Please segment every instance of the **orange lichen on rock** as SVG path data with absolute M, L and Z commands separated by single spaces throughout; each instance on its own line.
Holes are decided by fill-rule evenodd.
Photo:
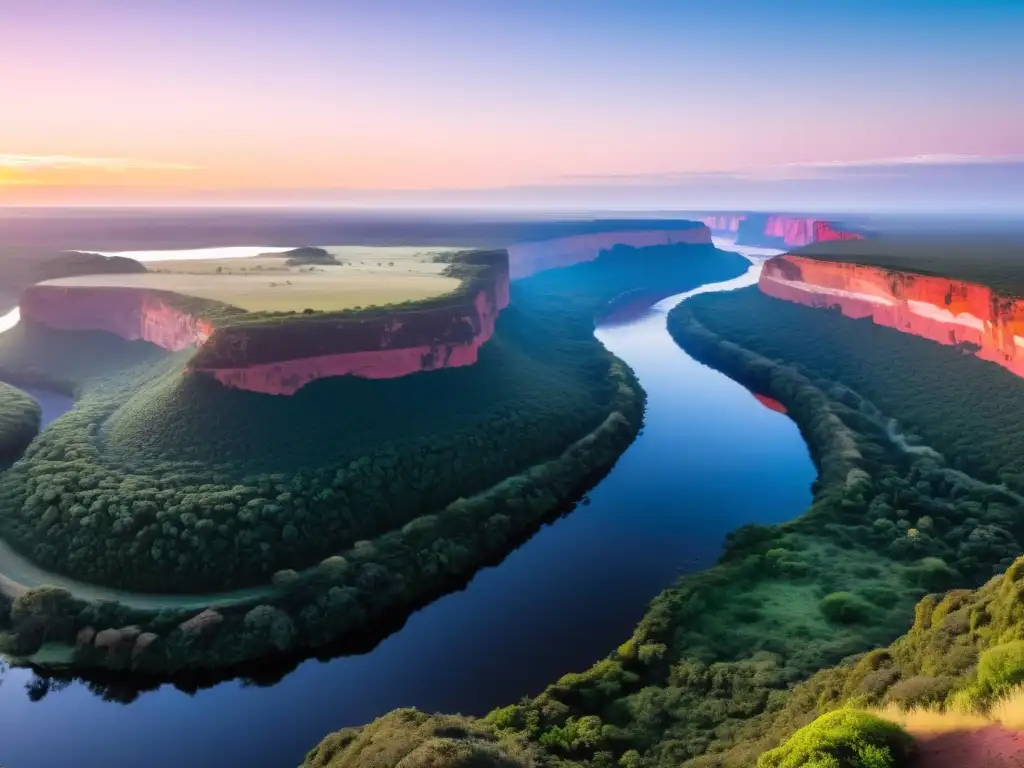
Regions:
M 986 286 L 952 279 L 901 272 L 849 263 L 831 262 L 791 255 L 775 257 L 764 265 L 759 282 L 760 290 L 770 296 L 814 307 L 833 308 L 852 318 L 870 318 L 873 322 L 946 345 L 958 345 L 985 360 L 997 363 L 1018 375 L 1024 376 L 1024 301 L 999 294 Z

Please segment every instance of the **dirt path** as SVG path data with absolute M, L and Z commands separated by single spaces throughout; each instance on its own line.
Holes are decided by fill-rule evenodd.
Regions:
M 976 730 L 954 731 L 931 735 L 924 735 L 916 737 L 919 753 L 913 764 L 913 768 L 1024 768 L 1024 733 L 1007 729 L 1000 726 L 992 726 Z

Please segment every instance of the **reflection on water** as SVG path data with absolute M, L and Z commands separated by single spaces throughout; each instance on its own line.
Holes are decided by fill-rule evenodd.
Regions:
M 759 283 L 760 290 L 770 296 L 814 307 L 838 309 L 850 318 L 870 318 L 873 322 L 946 345 L 959 345 L 985 360 L 997 363 L 1021 377 L 1024 373 L 1024 301 L 1000 294 L 983 285 L 940 277 L 928 276 L 873 267 L 786 255 L 765 264 Z
M 81 682 L 31 703 L 24 692 L 32 673 L 11 669 L 0 689 L 0 709 L 5 726 L 0 752 L 5 768 L 42 768 L 80 764 L 160 768 L 216 764 L 274 768 L 300 763 L 302 754 L 330 730 L 365 723 L 397 706 L 477 714 L 537 692 L 566 672 L 583 670 L 628 638 L 650 599 L 682 572 L 708 566 L 718 556 L 725 533 L 747 522 L 771 523 L 792 518 L 807 506 L 815 471 L 795 424 L 761 405 L 746 389 L 688 357 L 667 335 L 664 315 L 676 296 L 627 323 L 597 330 L 602 342 L 632 366 L 648 394 L 646 427 L 608 476 L 589 494 L 589 504 L 545 527 L 497 566 L 480 571 L 464 590 L 442 597 L 411 616 L 405 626 L 367 653 L 324 662 L 309 660 L 272 687 L 255 687 L 235 680 L 190 695 L 167 685 L 125 706 L 100 700 Z M 757 279 L 755 270 L 736 283 L 750 285 Z
M 246 258 L 266 253 L 279 253 L 291 250 L 291 247 L 261 246 L 233 246 L 225 247 L 167 250 L 149 250 L 114 252 L 99 252 L 105 256 L 117 256 L 129 258 L 142 262 L 173 261 Z
M 266 253 L 279 253 L 291 250 L 291 247 L 267 246 L 232 246 L 226 247 L 168 250 L 154 250 L 111 252 L 97 252 L 105 256 L 118 256 L 131 258 L 141 262 L 180 261 L 192 260 L 248 258 Z M 0 317 L 0 334 L 16 326 L 20 319 L 20 310 L 16 307 Z
M 17 325 L 20 320 L 20 310 L 16 306 L 14 309 L 4 315 L 0 316 L 0 333 L 7 331 Z

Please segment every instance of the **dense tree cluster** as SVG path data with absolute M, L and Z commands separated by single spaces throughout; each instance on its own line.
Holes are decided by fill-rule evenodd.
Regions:
M 915 435 L 949 459 L 951 466 L 988 481 L 1003 482 L 1024 491 L 1024 388 L 1019 377 L 999 366 L 976 358 L 955 347 L 945 346 L 863 320 L 852 320 L 840 314 L 774 299 L 752 288 L 729 294 L 703 296 L 692 303 L 691 312 L 710 330 L 763 356 L 797 366 L 811 378 L 839 382 L 853 390 L 897 422 L 907 435 Z
M 950 465 L 936 451 L 911 449 L 892 437 L 888 416 L 850 387 L 764 355 L 748 330 L 741 347 L 712 323 L 771 328 L 774 317 L 766 313 L 751 324 L 742 292 L 693 298 L 669 314 L 670 332 L 689 353 L 755 390 L 780 400 L 801 428 L 820 471 L 812 506 L 802 517 L 781 526 L 748 525 L 731 534 L 721 561 L 710 570 L 685 576 L 654 600 L 630 640 L 585 673 L 565 675 L 538 697 L 494 711 L 486 719 L 500 737 L 524 737 L 545 750 L 542 764 L 562 766 L 748 768 L 765 752 L 841 700 L 827 685 L 801 698 L 796 683 L 844 659 L 887 644 L 907 629 L 914 601 L 931 591 L 981 583 L 1021 550 L 1020 500 L 1014 491 L 982 481 Z M 906 673 L 880 672 L 876 679 L 887 689 L 906 677 L 908 682 L 894 696 L 947 696 L 959 683 L 913 680 L 916 675 L 943 677 L 927 668 L 908 667 Z M 1017 650 L 1008 648 L 991 665 L 996 681 L 1011 677 Z M 1022 631 L 1000 619 L 990 642 L 1002 644 Z M 787 719 L 781 714 L 796 700 L 812 705 Z M 961 672 L 971 667 L 977 656 L 960 653 Z M 908 382 L 890 397 L 915 396 Z M 894 332 L 893 344 L 918 341 Z M 958 658 L 958 653 L 936 648 L 936 656 Z M 930 377 L 919 377 L 915 388 L 934 383 Z M 936 637 L 948 638 L 948 629 L 939 629 Z M 975 627 L 988 620 L 978 614 Z
M 38 434 L 41 422 L 41 408 L 36 400 L 24 392 L 0 381 L 0 469 L 5 468 L 19 458 L 32 440 Z
M 197 376 L 182 377 L 175 356 L 124 366 L 113 360 L 107 373 L 78 382 L 79 405 L 42 433 L 21 463 L 0 477 L 0 522 L 5 538 L 45 566 L 91 580 L 135 589 L 197 591 L 255 584 L 243 602 L 205 613 L 183 609 L 152 614 L 115 604 L 75 605 L 75 620 L 55 638 L 74 645 L 77 664 L 169 672 L 189 667 L 223 667 L 272 652 L 294 652 L 329 642 L 392 610 L 406 609 L 502 555 L 592 485 L 610 467 L 641 426 L 644 397 L 630 371 L 593 339 L 593 317 L 623 286 L 656 284 L 675 292 L 740 273 L 741 259 L 707 249 L 706 259 L 678 258 L 685 247 L 623 251 L 584 265 L 517 283 L 511 307 L 502 315 L 497 332 L 474 366 L 384 381 L 346 378 L 316 382 L 288 399 L 230 390 Z M 2 644 L 20 654 L 33 653 L 40 637 L 14 618 Z M 51 347 L 52 371 L 65 372 Z

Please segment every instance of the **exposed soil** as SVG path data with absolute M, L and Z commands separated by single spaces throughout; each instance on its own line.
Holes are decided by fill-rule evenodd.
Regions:
M 919 753 L 913 768 L 1024 768 L 1024 732 L 1013 731 L 999 726 L 993 726 L 975 730 L 963 730 L 916 737 Z

